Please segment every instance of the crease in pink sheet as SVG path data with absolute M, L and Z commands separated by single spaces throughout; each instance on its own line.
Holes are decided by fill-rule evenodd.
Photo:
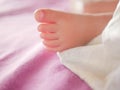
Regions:
M 41 43 L 41 41 L 39 37 L 39 33 L 37 31 L 37 24 L 35 20 L 34 21 L 33 13 L 35 9 L 40 8 L 52 8 L 60 10 L 64 10 L 68 9 L 68 3 L 64 0 L 35 0 L 10 0 L 12 1 L 6 0 L 1 0 L 0 3 L 0 9 L 1 7 L 0 14 L 0 90 L 91 90 L 91 89 L 86 83 L 73 73 L 61 64 L 60 61 L 55 52 L 47 51 Z

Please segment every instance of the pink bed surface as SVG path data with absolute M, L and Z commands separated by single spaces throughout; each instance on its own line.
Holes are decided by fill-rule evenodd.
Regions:
M 44 47 L 41 42 L 41 39 L 39 38 L 39 34 L 37 30 L 37 24 L 35 20 L 34 21 L 33 13 L 36 8 L 53 8 L 61 10 L 65 10 L 68 9 L 67 3 L 66 1 L 68 0 L 0 0 L 0 90 L 91 90 L 89 86 L 82 80 L 77 76 L 61 64 L 59 59 L 55 52 L 47 51 Z

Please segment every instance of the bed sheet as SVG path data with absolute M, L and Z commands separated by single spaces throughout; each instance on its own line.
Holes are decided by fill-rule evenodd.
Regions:
M 35 20 L 34 21 L 33 13 L 36 8 L 52 8 L 61 10 L 65 10 L 68 9 L 67 5 L 66 0 L 0 0 L 0 90 L 91 90 L 91 89 L 86 83 L 73 73 L 61 64 L 59 59 L 55 52 L 47 51 L 42 44 L 37 31 L 37 24 Z

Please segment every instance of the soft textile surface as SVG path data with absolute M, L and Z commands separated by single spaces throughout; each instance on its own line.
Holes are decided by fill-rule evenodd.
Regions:
M 61 64 L 55 52 L 52 52 L 45 50 L 43 46 L 39 37 L 39 33 L 38 33 L 36 28 L 37 24 L 33 17 L 33 12 L 36 8 L 40 7 L 44 8 L 46 7 L 59 9 L 64 10 L 68 9 L 67 8 L 67 3 L 64 2 L 67 0 L 16 0 L 0 0 L 0 90 L 91 90 L 89 86 L 82 80 Z
M 103 31 L 101 35 L 96 38 L 91 42 L 90 41 L 90 45 L 82 46 L 77 47 L 72 49 L 67 50 L 61 53 L 59 53 L 59 55 L 63 64 L 70 69 L 75 73 L 86 81 L 93 89 L 94 90 L 120 90 L 120 41 L 119 43 L 120 39 L 120 0 L 115 11 L 112 18 L 106 27 Z

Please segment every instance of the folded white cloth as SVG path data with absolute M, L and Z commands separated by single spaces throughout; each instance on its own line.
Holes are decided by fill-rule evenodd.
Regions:
M 90 44 L 86 46 L 82 46 L 67 50 L 60 53 L 58 53 L 62 63 L 72 71 L 79 76 L 85 80 L 93 89 L 94 90 L 120 90 L 120 80 L 119 76 L 120 72 L 119 73 L 120 69 L 119 69 L 120 67 L 120 1 L 119 3 L 113 16 L 113 17 L 103 32 L 101 36 L 103 37 L 99 37 L 91 42 Z

